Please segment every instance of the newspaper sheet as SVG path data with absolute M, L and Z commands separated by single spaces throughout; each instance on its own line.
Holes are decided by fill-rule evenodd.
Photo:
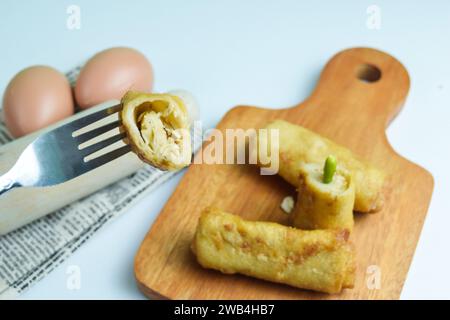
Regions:
M 0 237 L 0 299 L 11 299 L 16 297 L 52 271 L 110 221 L 114 218 L 127 211 L 134 203 L 173 176 L 174 172 L 164 172 L 148 166 L 140 170 L 128 177 L 87 197 L 5 235 Z M 0 146 L 12 140 L 4 124 L 0 120 Z M 193 150 L 197 150 L 201 142 L 201 132 L 193 132 Z M 81 68 L 78 67 L 65 74 L 73 84 Z

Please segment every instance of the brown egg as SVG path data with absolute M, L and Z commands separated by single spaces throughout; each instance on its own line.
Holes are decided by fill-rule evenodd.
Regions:
M 3 110 L 5 123 L 13 137 L 19 137 L 40 129 L 65 118 L 73 114 L 74 110 L 74 105 L 70 85 L 65 76 L 58 71 L 48 66 L 32 66 L 21 71 L 10 81 L 4 93 L 3 102 Z
M 76 83 L 75 90 L 75 98 L 78 105 L 82 108 L 87 108 L 111 99 L 116 99 L 120 100 L 125 93 L 130 90 L 145 92 L 151 92 L 153 84 L 153 74 L 152 67 L 150 63 L 142 53 L 130 48 L 119 47 L 105 50 L 92 57 L 82 69 Z

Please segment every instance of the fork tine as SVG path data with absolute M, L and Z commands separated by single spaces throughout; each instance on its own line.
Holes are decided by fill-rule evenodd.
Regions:
M 81 144 L 90 140 L 117 127 L 121 124 L 119 120 L 112 122 L 100 127 L 87 132 L 75 137 L 74 136 L 75 141 L 79 144 Z
M 99 141 L 99 142 L 84 148 L 80 150 L 81 156 L 85 157 L 108 146 L 115 142 L 116 142 L 123 139 L 126 135 L 125 133 L 119 133 L 115 135 L 106 139 Z
M 104 118 L 112 114 L 121 110 L 122 108 L 122 104 L 118 104 L 118 105 L 113 106 L 93 113 L 86 116 L 80 118 L 70 123 L 70 125 L 73 129 L 73 131 L 75 131 Z
M 129 145 L 125 145 L 123 146 L 103 155 L 96 158 L 87 162 L 82 163 L 86 172 L 96 168 L 109 162 L 120 157 L 121 156 L 131 151 L 131 147 Z

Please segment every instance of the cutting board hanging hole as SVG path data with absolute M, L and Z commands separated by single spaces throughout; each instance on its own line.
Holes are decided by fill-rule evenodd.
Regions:
M 379 81 L 381 77 L 381 70 L 377 67 L 371 64 L 363 64 L 358 66 L 356 74 L 358 79 L 364 82 L 371 83 Z

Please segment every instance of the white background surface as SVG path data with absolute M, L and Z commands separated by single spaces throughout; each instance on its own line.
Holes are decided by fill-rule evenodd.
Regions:
M 389 141 L 399 153 L 430 170 L 435 178 L 435 190 L 430 208 L 401 298 L 450 298 L 450 234 L 449 230 L 450 220 L 450 120 L 450 1 L 444 1 L 167 1 L 75 1 L 0 1 L 0 41 L 0 92 L 5 88 L 10 78 L 22 68 L 35 64 L 49 64 L 65 72 L 98 51 L 114 46 L 129 46 L 139 49 L 152 61 L 156 76 L 156 92 L 182 87 L 193 92 L 198 98 L 205 127 L 213 127 L 228 109 L 237 104 L 248 104 L 278 108 L 290 106 L 306 98 L 314 86 L 322 66 L 336 52 L 351 46 L 370 46 L 386 51 L 398 58 L 408 69 L 412 82 L 406 106 L 388 130 Z M 142 239 L 180 179 L 178 175 L 101 231 L 51 274 L 24 294 L 22 298 L 144 298 L 135 285 L 132 268 L 134 255 Z M 75 4 L 81 7 L 81 30 L 69 30 L 66 26 L 67 6 Z M 66 289 L 67 268 L 73 264 L 81 269 L 81 290 Z M 366 26 L 368 6 L 374 4 L 381 8 L 381 30 L 373 30 Z

